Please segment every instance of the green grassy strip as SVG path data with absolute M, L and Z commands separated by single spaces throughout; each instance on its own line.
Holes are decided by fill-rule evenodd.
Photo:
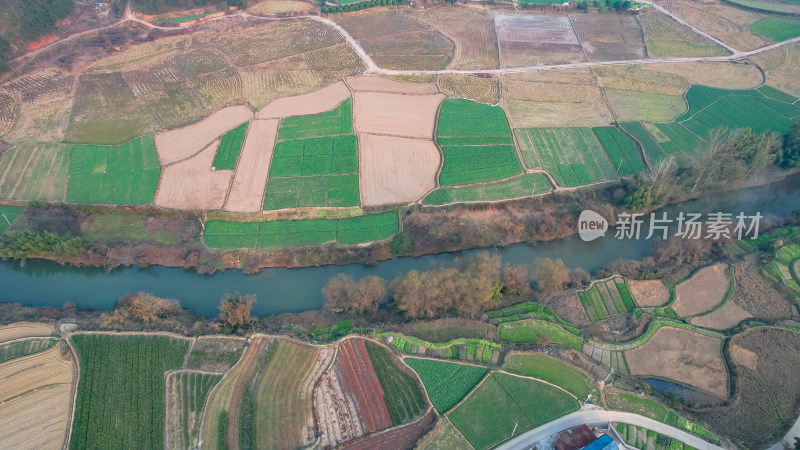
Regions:
M 352 121 L 352 99 L 348 98 L 333 110 L 313 115 L 288 117 L 281 120 L 278 136 L 278 141 L 292 140 L 299 139 L 350 134 L 353 132 Z
M 413 378 L 397 366 L 392 360 L 388 352 L 380 345 L 367 341 L 366 346 L 372 364 L 385 394 L 384 398 L 392 420 L 392 425 L 399 425 L 410 420 L 422 412 L 425 404 L 422 396 Z
M 0 234 L 4 233 L 5 231 L 19 214 L 22 211 L 23 207 L 5 206 L 0 206 Z
M 780 42 L 800 36 L 800 21 L 793 19 L 781 17 L 769 17 L 750 25 L 749 29 L 754 33 L 775 42 Z
M 535 319 L 529 319 L 516 322 L 504 323 L 499 326 L 499 335 L 500 339 L 511 342 L 522 343 L 535 343 L 539 342 L 541 336 L 546 335 L 551 343 L 560 344 L 573 348 L 580 351 L 583 345 L 583 339 L 570 333 L 559 326 L 551 323 Z
M 551 188 L 550 182 L 544 174 L 537 173 L 523 176 L 509 180 L 481 185 L 458 188 L 444 188 L 435 190 L 424 199 L 423 203 L 430 205 L 441 205 L 450 203 L 492 201 L 537 195 L 549 192 Z
M 214 168 L 218 170 L 223 170 L 225 169 L 232 170 L 236 168 L 236 164 L 245 138 L 248 123 L 244 123 L 238 127 L 226 133 L 223 137 L 217 151 L 213 164 Z
M 554 358 L 541 354 L 513 354 L 506 361 L 505 369 L 512 373 L 537 378 L 552 383 L 565 389 L 580 399 L 584 399 L 590 394 L 595 398 L 601 398 L 595 382 L 581 371 Z
M 161 24 L 162 23 L 182 23 L 191 21 L 222 12 L 223 11 L 213 11 L 209 12 L 186 16 L 177 17 L 160 19 L 157 23 Z
M 51 347 L 57 343 L 59 339 L 53 338 L 42 338 L 38 339 L 28 339 L 21 341 L 0 344 L 0 363 L 12 360 L 13 359 L 38 353 Z

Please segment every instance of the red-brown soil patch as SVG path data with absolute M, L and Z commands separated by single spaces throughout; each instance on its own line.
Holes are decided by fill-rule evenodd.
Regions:
M 433 426 L 436 420 L 435 414 L 431 411 L 422 419 L 415 423 L 375 435 L 367 436 L 357 440 L 344 443 L 341 448 L 346 448 L 363 450 L 380 449 L 413 449 L 418 440 L 422 438 Z
M 384 393 L 373 367 L 364 343 L 363 339 L 350 339 L 339 345 L 339 353 L 333 367 L 323 376 L 314 391 L 314 412 L 318 434 L 325 434 L 320 445 L 327 446 L 335 446 L 385 428 L 391 427 L 392 423 L 384 398 Z
M 59 40 L 59 37 L 54 35 L 47 35 L 49 36 L 44 36 L 35 41 L 31 42 L 27 45 L 27 51 L 33 51 L 46 46 L 55 42 Z
M 433 95 L 409 95 L 366 92 L 356 92 L 354 96 L 354 110 L 355 114 L 354 127 L 357 132 L 432 139 L 437 110 L 445 96 L 441 94 Z
M 662 306 L 668 302 L 670 294 L 668 288 L 659 280 L 632 281 L 628 281 L 629 290 L 638 306 L 643 307 L 653 307 Z
M 277 134 L 279 121 L 275 119 L 269 120 L 255 120 L 249 125 L 246 138 L 239 159 L 229 196 L 224 209 L 228 211 L 237 212 L 255 213 L 262 210 L 263 199 L 275 141 Z
M 439 92 L 438 87 L 433 83 L 408 83 L 381 77 L 369 76 L 354 77 L 347 78 L 346 82 L 351 89 L 356 92 L 378 92 L 402 94 L 417 95 L 433 95 Z
M 694 318 L 690 322 L 694 325 L 707 328 L 719 330 L 723 330 L 731 328 L 737 325 L 743 321 L 753 316 L 734 302 L 729 300 L 719 309 L 707 315 Z
M 722 301 L 728 291 L 729 283 L 726 273 L 727 264 L 721 263 L 712 266 L 706 267 L 697 272 L 689 279 L 677 285 L 675 289 L 676 297 L 673 308 L 680 316 L 685 317 L 702 313 L 710 310 Z
M 624 352 L 632 375 L 644 375 L 668 378 L 700 389 L 722 398 L 727 398 L 727 372 L 721 353 L 722 340 L 683 329 L 665 327 L 659 329 L 649 341 L 640 347 Z
M 259 111 L 257 115 L 259 119 L 288 117 L 293 116 L 317 114 L 331 110 L 348 98 L 350 97 L 350 92 L 344 82 L 340 81 L 324 88 L 305 94 L 289 97 L 280 98 L 272 102 Z
M 205 148 L 212 142 L 230 130 L 249 120 L 252 116 L 252 112 L 247 106 L 231 106 L 217 111 L 199 122 L 182 128 L 159 133 L 154 137 L 161 165 L 166 165 L 181 161 L 196 154 Z
M 432 141 L 397 137 L 363 134 L 359 136 L 360 180 L 363 206 L 405 203 L 414 202 L 436 186 L 436 176 L 440 162 L 440 154 Z
M 211 171 L 219 141 L 216 141 L 200 153 L 190 159 L 168 166 L 163 169 L 161 181 L 155 197 L 155 205 L 163 207 L 190 210 L 217 210 L 222 208 L 233 172 L 232 170 L 225 170 Z

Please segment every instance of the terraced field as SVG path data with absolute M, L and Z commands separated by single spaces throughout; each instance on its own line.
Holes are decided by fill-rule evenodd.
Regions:
M 626 314 L 632 312 L 636 307 L 633 298 L 630 293 L 624 279 L 618 277 L 607 281 L 595 283 L 591 289 L 579 293 L 580 300 L 590 320 L 593 322 L 622 314 Z
M 423 204 L 434 205 L 440 205 L 454 203 L 484 202 L 525 197 L 544 194 L 550 192 L 552 188 L 549 181 L 545 175 L 538 173 L 534 173 L 503 181 L 472 186 L 451 188 L 441 188 L 432 192 L 423 200 Z

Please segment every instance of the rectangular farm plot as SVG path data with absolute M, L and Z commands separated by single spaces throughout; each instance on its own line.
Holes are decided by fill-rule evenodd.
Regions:
M 661 13 L 654 11 L 643 14 L 638 18 L 643 30 L 645 42 L 649 56 L 654 57 L 675 57 L 684 56 L 688 57 L 711 56 L 720 56 L 728 53 L 725 49 L 712 41 L 696 33 L 686 26 Z
M 508 180 L 492 183 L 456 188 L 443 188 L 435 190 L 424 199 L 424 204 L 433 205 L 467 202 L 480 202 L 519 198 L 543 194 L 551 191 L 552 187 L 546 176 L 540 173 L 534 173 Z
M 800 21 L 795 19 L 779 17 L 769 17 L 753 24 L 748 28 L 757 35 L 767 38 L 774 42 L 779 42 L 800 36 Z
M 634 16 L 611 14 L 582 14 L 570 14 L 570 19 L 577 35 L 587 56 L 588 60 L 592 61 L 637 59 L 646 58 L 642 29 Z
M 567 16 L 502 13 L 496 13 L 495 18 L 495 27 L 499 45 L 499 51 L 501 67 L 512 67 L 542 64 L 553 64 L 585 61 L 583 50 Z
M 658 122 L 671 120 L 685 111 L 686 105 L 682 96 L 634 90 L 611 88 L 606 87 L 604 92 L 611 107 L 620 121 L 649 121 Z
M 614 278 L 614 279 L 595 283 L 591 288 L 586 291 L 578 293 L 581 303 L 585 310 L 590 321 L 594 322 L 615 316 L 632 312 L 636 307 L 623 278 Z
M 440 112 L 437 131 L 437 140 L 444 153 L 444 163 L 439 181 L 442 186 L 451 186 L 503 179 L 521 173 L 522 168 L 513 143 L 509 126 L 505 114 L 501 108 L 460 99 L 449 99 L 444 102 Z
M 349 245 L 385 239 L 395 234 L 398 229 L 398 221 L 396 213 L 384 213 L 343 219 L 317 219 L 297 221 L 241 222 L 212 221 L 207 224 L 203 239 L 207 246 L 214 248 L 232 249 L 237 248 L 275 248 L 296 245 L 311 245 L 335 242 L 344 245 Z
M 682 153 L 689 154 L 696 154 L 700 149 L 703 141 L 680 124 L 672 122 L 667 123 L 644 123 L 643 125 L 653 136 L 664 151 L 668 154 L 678 154 Z
M 117 146 L 73 145 L 70 166 L 69 186 L 67 200 L 76 203 L 138 205 L 152 203 L 161 175 L 161 171 L 152 134 Z
M 355 130 L 360 133 L 368 133 L 427 139 L 432 139 L 438 108 L 445 96 L 441 94 L 431 95 L 409 95 L 374 92 L 356 92 L 354 96 L 355 108 Z
M 800 115 L 800 109 L 793 105 L 770 99 L 748 95 L 729 95 L 719 99 L 711 105 L 694 115 L 692 119 L 681 123 L 702 138 L 709 138 L 711 129 L 726 127 L 731 129 L 748 127 L 757 133 L 772 131 L 783 133 L 787 132 L 794 122 L 793 118 Z
M 634 175 L 644 170 L 644 165 L 638 149 L 633 141 L 628 138 L 624 133 L 617 128 L 609 126 L 610 127 L 596 127 L 592 129 L 608 155 L 613 167 L 622 175 Z
M 228 211 L 253 213 L 261 211 L 263 205 L 263 199 L 270 168 L 271 161 L 278 129 L 278 119 L 269 119 L 267 120 L 254 120 L 250 126 L 241 154 L 240 161 L 237 168 L 224 209 Z
M 242 148 L 248 126 L 247 122 L 228 132 L 223 136 L 213 164 L 215 169 L 235 169 L 238 158 Z
M 297 116 L 285 118 L 281 120 L 278 137 L 278 141 L 318 137 L 339 135 L 352 133 L 353 129 L 352 118 L 352 100 L 348 98 L 335 108 L 329 111 L 318 114 L 302 116 Z
M 528 167 L 541 168 L 549 172 L 560 186 L 572 187 L 620 179 L 607 155 L 590 128 L 546 128 L 544 129 L 519 129 L 515 130 L 522 154 Z
M 627 122 L 625 123 L 620 123 L 620 127 L 636 139 L 642 147 L 647 157 L 647 161 L 651 167 L 655 167 L 657 163 L 666 157 L 666 154 L 658 143 L 648 131 L 644 127 L 640 122 Z
M 0 159 L 0 198 L 27 200 L 40 200 L 63 201 L 67 199 L 67 189 L 71 149 L 69 145 L 57 144 L 51 145 L 19 146 L 11 149 Z

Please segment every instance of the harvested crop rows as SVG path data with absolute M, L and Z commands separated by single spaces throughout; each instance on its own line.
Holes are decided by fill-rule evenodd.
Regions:
M 494 29 L 493 17 L 490 12 L 473 8 L 465 7 L 432 8 L 421 11 L 414 11 L 413 17 L 436 28 L 453 41 L 455 46 L 453 58 L 448 67 L 468 69 L 493 68 L 498 67 L 498 49 Z
M 484 377 L 488 371 L 484 368 L 468 365 L 438 361 L 426 359 L 406 358 L 405 362 L 416 371 L 423 383 L 430 399 L 437 411 L 442 414 L 448 411 L 465 397 Z
M 46 144 L 33 146 L 21 146 L 13 148 L 4 154 L 0 162 L 0 197 L 24 200 L 38 200 L 65 201 L 67 197 L 67 188 L 71 147 L 64 144 Z
M 349 449 L 357 449 L 370 450 L 378 448 L 395 449 L 415 448 L 418 441 L 428 433 L 436 421 L 436 416 L 432 411 L 421 419 L 412 424 L 375 435 L 366 437 L 345 443 L 342 447 Z
M 550 192 L 552 188 L 548 179 L 543 173 L 532 173 L 508 180 L 497 182 L 464 187 L 437 189 L 424 198 L 423 203 L 429 205 L 440 205 L 454 203 L 499 201 L 499 200 L 519 198 L 544 194 Z
M 727 54 L 726 50 L 710 40 L 696 33 L 689 28 L 679 23 L 670 17 L 660 13 L 653 11 L 642 15 L 638 19 L 642 27 L 648 54 L 653 57 L 688 56 L 719 56 Z
M 206 400 L 210 391 L 221 379 L 222 375 L 209 374 L 193 372 L 178 371 L 169 373 L 166 378 L 166 406 L 167 418 L 165 434 L 165 440 L 166 448 L 190 448 L 198 444 L 200 427 Z
M 499 45 L 500 63 L 501 67 L 511 67 L 541 64 L 553 64 L 585 61 L 583 50 L 567 16 L 563 16 L 505 13 L 495 13 L 495 27 Z
M 636 306 L 625 282 L 623 278 L 615 278 L 607 281 L 595 283 L 592 288 L 584 292 L 579 293 L 580 300 L 586 312 L 589 319 L 593 322 L 615 316 L 632 312 Z
M 392 425 L 399 425 L 409 421 L 421 413 L 425 405 L 422 395 L 413 377 L 404 371 L 402 367 L 396 362 L 385 348 L 368 340 L 365 344 L 371 361 L 384 393 L 386 404 L 392 420 Z

